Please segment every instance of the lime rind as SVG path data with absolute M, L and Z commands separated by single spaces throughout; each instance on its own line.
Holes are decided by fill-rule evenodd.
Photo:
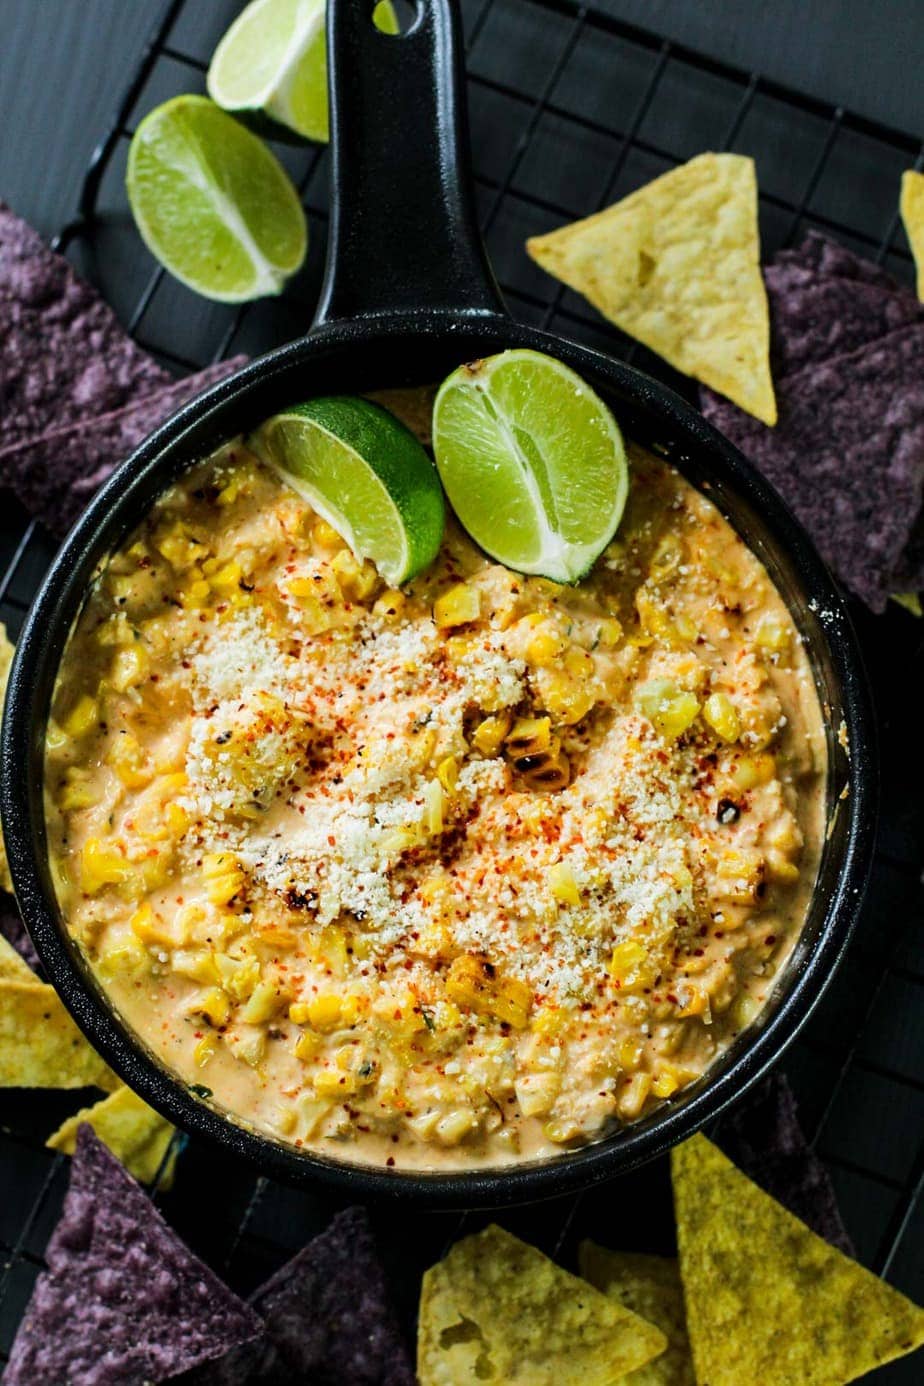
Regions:
M 445 522 L 444 498 L 436 471 L 416 437 L 388 411 L 370 401 L 345 395 L 315 399 L 280 413 L 261 426 L 250 440 L 256 452 L 342 535 L 358 559 L 370 559 L 390 586 L 400 586 L 432 564 L 439 550 Z
M 526 349 L 515 349 L 459 368 L 441 386 L 434 405 L 433 433 L 435 458 L 447 495 L 462 524 L 485 551 L 512 569 L 574 584 L 587 573 L 616 532 L 628 493 L 628 469 L 622 433 L 608 408 L 581 377 L 553 357 Z
M 173 276 L 193 290 L 218 302 L 240 302 L 279 293 L 287 280 L 303 263 L 307 247 L 307 222 L 296 191 L 278 160 L 258 138 L 203 96 L 183 95 L 162 104 L 144 118 L 135 132 L 129 151 L 126 185 L 135 223 L 148 249 Z M 242 211 L 246 202 L 250 220 Z

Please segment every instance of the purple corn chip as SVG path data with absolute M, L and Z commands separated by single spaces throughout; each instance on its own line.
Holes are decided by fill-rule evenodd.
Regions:
M 827 1169 L 808 1144 L 799 1122 L 796 1101 L 788 1082 L 783 1074 L 773 1074 L 747 1095 L 719 1124 L 717 1141 L 724 1153 L 756 1183 L 831 1245 L 851 1256 L 855 1251 L 842 1221 Z
M 170 383 L 171 376 L 132 340 L 94 288 L 79 277 L 65 258 L 51 251 L 37 232 L 0 201 L 0 448 L 12 446 L 58 425 L 62 420 L 70 424 L 118 409 L 130 401 Z
M 249 1302 L 264 1317 L 264 1336 L 256 1344 L 229 1352 L 221 1361 L 187 1374 L 181 1386 L 289 1386 L 295 1382 L 310 1382 L 312 1386 L 413 1386 L 416 1380 L 408 1348 L 391 1308 L 384 1276 L 366 1211 L 349 1207 L 256 1291 Z
M 924 322 L 916 322 L 853 352 L 804 369 L 777 382 L 780 419 L 775 429 L 768 428 L 727 401 L 704 390 L 701 395 L 703 412 L 757 467 L 781 493 L 813 537 L 823 557 L 847 585 L 875 611 L 882 611 L 894 586 L 894 572 L 921 508 L 924 491 Z
M 857 255 L 836 241 L 818 231 L 810 230 L 799 247 L 778 252 L 773 263 L 780 265 L 794 265 L 818 275 L 832 276 L 864 283 L 889 291 L 907 295 L 916 301 L 912 291 L 902 286 L 881 266 Z
M 56 537 L 63 537 L 99 487 L 113 471 L 152 431 L 197 395 L 241 367 L 248 358 L 240 356 L 219 363 L 154 391 L 114 412 L 48 432 L 0 452 L 0 484 L 13 490 L 28 510 L 39 518 Z
M 0 932 L 30 967 L 41 976 L 42 974 L 41 964 L 33 944 L 23 924 L 13 897 L 0 891 Z
M 260 1332 L 260 1319 L 197 1259 L 166 1224 L 143 1191 L 86 1124 L 80 1127 L 68 1191 L 60 1220 L 46 1251 L 48 1268 L 39 1278 L 15 1341 L 3 1380 L 6 1386 L 136 1386 L 143 1382 L 159 1383 L 222 1354 Z

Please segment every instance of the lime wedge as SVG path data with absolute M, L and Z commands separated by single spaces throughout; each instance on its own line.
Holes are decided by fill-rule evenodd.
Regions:
M 303 264 L 307 246 L 307 225 L 298 195 L 283 167 L 261 141 L 206 98 L 186 94 L 156 107 L 138 126 L 130 146 L 126 183 L 130 205 L 142 238 L 155 257 L 177 279 L 208 298 L 226 302 L 240 302 L 279 293 L 287 279 Z
M 460 367 L 442 383 L 434 405 L 433 446 L 439 472 L 449 499 L 462 524 L 481 547 L 506 566 L 528 574 L 540 574 L 561 583 L 573 583 L 583 576 L 613 537 L 622 515 L 628 488 L 627 460 L 621 432 L 609 409 L 578 375 L 554 358 L 532 350 L 516 349 Z
M 318 398 L 276 415 L 260 427 L 249 441 L 259 456 L 270 465 L 344 538 L 358 558 L 371 560 L 389 585 L 396 586 L 409 580 L 432 563 L 440 547 L 445 519 L 443 495 L 434 466 L 415 436 L 389 412 L 368 400 L 351 397 Z
M 325 0 L 252 0 L 225 33 L 214 53 L 207 75 L 208 93 L 217 104 L 269 134 L 271 122 L 299 136 L 324 143 L 329 139 L 325 22 Z M 384 33 L 396 34 L 400 29 L 390 0 L 381 0 L 373 12 L 373 20 Z

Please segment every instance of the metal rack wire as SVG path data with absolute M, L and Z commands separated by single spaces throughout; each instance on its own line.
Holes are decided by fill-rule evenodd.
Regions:
M 754 155 L 758 164 L 764 256 L 816 225 L 910 281 L 911 263 L 895 211 L 900 172 L 924 164 L 922 140 L 707 57 L 614 18 L 604 5 L 568 0 L 462 0 L 467 38 L 473 154 L 483 230 L 508 303 L 514 314 L 632 361 L 691 395 L 691 384 L 605 323 L 582 300 L 543 275 L 522 252 L 524 238 L 595 210 L 702 149 L 729 148 Z M 924 678 L 924 634 L 897 610 L 877 619 L 857 612 L 878 703 L 884 757 L 883 820 L 873 890 L 848 959 L 811 1024 L 785 1061 L 808 1131 L 830 1167 L 860 1259 L 924 1302 L 924 942 L 920 877 L 924 854 L 924 755 L 919 725 Z M 327 214 L 326 155 L 322 148 L 280 151 L 300 188 L 313 231 L 308 264 L 282 298 L 234 309 L 199 302 L 155 267 L 129 225 L 121 185 L 128 140 L 137 117 L 166 96 L 203 88 L 207 57 L 240 3 L 220 0 L 207 7 L 169 0 L 85 176 L 78 217 L 57 238 L 114 304 L 138 342 L 181 371 L 241 350 L 257 353 L 305 329 L 319 285 Z M 254 1176 L 250 1170 L 191 1141 L 184 1150 L 176 1188 L 156 1196 L 180 1234 L 245 1293 L 325 1223 L 335 1207 L 328 1195 L 295 1192 Z M 43 1149 L 44 1137 L 75 1104 L 67 1095 L 3 1093 L 0 1112 L 0 1366 L 8 1350 L 66 1188 L 66 1160 Z M 666 1170 L 657 1164 L 618 1183 L 504 1216 L 507 1226 L 568 1262 L 585 1232 L 616 1245 L 669 1249 L 671 1238 Z M 420 1272 L 478 1214 L 415 1214 L 412 1228 L 399 1207 L 373 1209 L 400 1307 L 411 1324 Z M 40 527 L 10 505 L 0 518 L 0 613 L 13 635 L 54 548 Z M 919 1380 L 917 1362 L 885 1368 L 876 1380 L 898 1384 Z

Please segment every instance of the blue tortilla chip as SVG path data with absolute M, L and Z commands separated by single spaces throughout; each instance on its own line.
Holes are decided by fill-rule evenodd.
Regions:
M 79 1130 L 69 1189 L 59 1222 L 46 1251 L 48 1268 L 39 1278 L 14 1343 L 3 1386 L 138 1386 L 142 1383 L 158 1383 L 215 1358 L 260 1332 L 260 1319 L 191 1253 L 164 1221 L 141 1188 L 86 1125 Z
M 19 953 L 32 970 L 42 977 L 43 973 L 38 955 L 21 919 L 14 898 L 0 892 L 0 931 L 6 939 Z
M 325 1231 L 309 1243 L 255 1292 L 249 1301 L 264 1321 L 264 1335 L 256 1343 L 230 1352 L 221 1361 L 188 1374 L 175 1386 L 290 1386 L 298 1381 L 322 1386 L 413 1386 L 416 1380 L 408 1348 L 390 1304 L 383 1270 L 367 1215 L 362 1208 L 349 1208 L 338 1214 Z
M 91 285 L 82 280 L 64 257 L 51 251 L 37 232 L 0 201 L 0 449 L 13 446 L 61 424 L 71 425 L 120 408 L 130 401 L 171 383 L 171 376 L 130 338 L 110 308 Z
M 777 1073 L 771 1075 L 750 1092 L 720 1121 L 715 1139 L 725 1154 L 756 1183 L 827 1242 L 852 1257 L 856 1254 L 842 1220 L 828 1171 L 807 1141 L 800 1125 L 795 1097 L 785 1076 Z
M 0 452 L 0 483 L 13 490 L 31 514 L 39 518 L 54 535 L 62 538 L 106 478 L 151 432 L 191 399 L 244 365 L 247 358 L 242 356 L 221 362 L 150 393 L 116 411 L 51 431 Z

